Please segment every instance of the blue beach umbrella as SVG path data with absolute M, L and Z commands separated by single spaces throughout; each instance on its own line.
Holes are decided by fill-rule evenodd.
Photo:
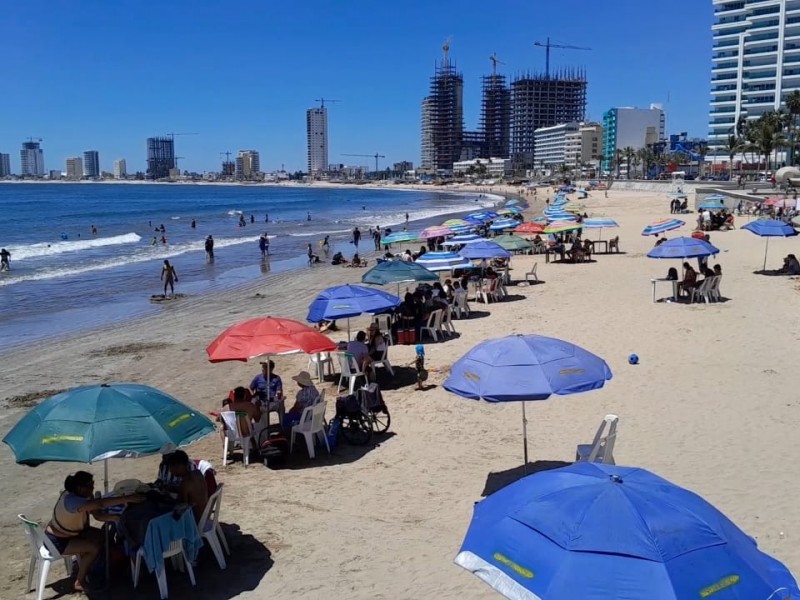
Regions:
M 571 213 L 563 212 L 558 213 L 552 213 L 547 216 L 547 221 L 551 222 L 556 221 L 577 221 L 577 216 Z
M 579 462 L 565 467 L 536 473 L 508 485 L 475 505 L 473 518 L 455 563 L 471 572 L 507 598 L 516 600 L 609 599 L 685 600 L 689 598 L 715 600 L 783 600 L 800 598 L 796 581 L 785 565 L 758 549 L 756 542 L 702 497 L 641 468 Z
M 365 273 L 362 277 L 362 283 L 377 285 L 381 285 L 418 281 L 439 281 L 439 276 L 418 263 L 395 260 L 380 263 Z
M 385 244 L 400 243 L 404 242 L 415 241 L 419 239 L 419 234 L 414 232 L 407 232 L 401 231 L 399 232 L 394 232 L 386 236 L 381 239 L 381 243 Z
M 584 219 L 581 223 L 584 229 L 600 229 L 598 240 L 602 238 L 602 228 L 614 228 L 618 227 L 618 223 L 613 219 L 602 217 L 598 217 L 596 218 L 590 218 Z
M 760 219 L 751 222 L 743 226 L 742 229 L 745 229 L 761 237 L 767 237 L 766 241 L 763 270 L 766 268 L 769 240 L 770 237 L 790 237 L 798 235 L 798 232 L 789 224 L 779 220 L 771 219 Z
M 494 222 L 489 228 L 492 231 L 499 231 L 507 229 L 511 229 L 515 228 L 519 225 L 519 221 L 515 219 L 502 219 Z
M 513 206 L 518 205 L 520 204 L 520 200 L 516 199 L 512 199 L 505 203 L 505 206 Z
M 647 254 L 648 257 L 659 259 L 676 259 L 699 258 L 718 254 L 720 250 L 705 240 L 688 237 L 677 237 L 664 242 L 650 250 Z
M 427 252 L 416 260 L 415 262 L 434 272 L 441 271 L 450 271 L 456 268 L 469 268 L 472 266 L 469 260 L 454 252 L 444 251 L 438 252 Z
M 703 201 L 714 201 L 723 202 L 724 204 L 725 196 L 721 194 L 720 194 L 712 194 L 705 197 Z
M 476 228 L 474 225 L 460 225 L 456 226 L 450 226 L 451 231 L 455 234 L 459 235 L 474 232 Z
M 468 245 L 459 251 L 459 255 L 471 260 L 499 258 L 510 258 L 512 254 L 495 242 L 486 240 Z
M 724 204 L 718 200 L 706 198 L 704 202 L 698 206 L 699 209 L 704 210 L 722 210 L 726 208 Z
M 644 228 L 642 232 L 642 236 L 657 235 L 682 227 L 686 223 L 684 221 L 677 219 L 669 218 L 654 222 Z
M 473 244 L 479 242 L 486 240 L 483 237 L 473 233 L 468 233 L 464 234 L 457 235 L 447 240 L 442 244 L 445 246 L 452 246 Z
M 366 313 L 371 314 L 377 314 L 387 312 L 397 307 L 402 302 L 399 297 L 377 289 L 348 284 L 324 289 L 309 306 L 309 310 L 306 320 L 313 323 L 318 323 L 324 320 L 335 320 L 344 318 L 348 319 L 348 339 L 350 335 L 349 318 Z
M 603 359 L 581 348 L 563 340 L 537 335 L 516 335 L 484 341 L 473 348 L 452 366 L 450 375 L 443 385 L 446 390 L 465 398 L 493 402 L 522 401 L 524 460 L 528 464 L 527 437 L 527 421 L 525 415 L 525 402 L 548 399 L 551 395 L 568 395 L 602 388 L 607 380 L 612 378 L 611 370 Z

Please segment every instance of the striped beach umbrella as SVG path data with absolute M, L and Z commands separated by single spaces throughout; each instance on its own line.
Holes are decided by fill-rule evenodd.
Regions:
M 547 216 L 547 221 L 551 222 L 556 221 L 576 221 L 577 217 L 574 214 L 565 212 L 561 212 L 557 213 L 553 213 Z
M 551 223 L 544 229 L 544 233 L 549 234 L 554 234 L 581 229 L 581 225 L 576 222 L 564 221 L 558 221 Z
M 466 234 L 457 235 L 447 240 L 442 244 L 445 246 L 466 245 L 486 240 L 485 238 L 473 233 L 468 233 Z
M 423 230 L 419 235 L 421 239 L 428 239 L 432 238 L 448 236 L 453 234 L 452 230 L 448 227 L 442 226 L 432 226 Z
M 502 216 L 506 216 L 513 215 L 521 213 L 521 210 L 517 208 L 513 207 L 509 207 L 509 208 L 498 209 L 497 213 Z
M 460 218 L 450 219 L 446 221 L 441 225 L 445 227 L 458 226 L 467 225 L 470 223 Z
M 386 244 L 407 242 L 411 241 L 415 241 L 420 239 L 419 234 L 412 232 L 401 231 L 399 232 L 394 232 L 386 236 L 381 239 L 381 243 Z
M 545 227 L 543 224 L 535 222 L 526 222 L 514 229 L 514 234 L 529 233 L 542 233 Z
M 657 235 L 673 230 L 677 229 L 685 225 L 684 221 L 677 219 L 669 218 L 671 219 L 665 219 L 654 222 L 645 227 L 642 232 L 642 236 Z
M 507 229 L 512 229 L 517 227 L 518 221 L 514 219 L 503 219 L 494 222 L 489 229 L 492 231 L 499 231 Z
M 618 227 L 618 223 L 614 220 L 609 218 L 599 217 L 601 218 L 590 218 L 584 219 L 582 224 L 584 228 L 613 228 Z
M 450 226 L 451 231 L 456 235 L 460 235 L 474 232 L 477 226 L 474 225 L 467 225 L 463 226 Z
M 504 235 L 493 238 L 493 240 L 491 240 L 506 250 L 511 251 L 522 251 L 529 250 L 532 246 L 531 242 L 521 236 L 515 235 Z
M 456 268 L 468 268 L 472 266 L 469 260 L 454 252 L 446 251 L 438 252 L 427 252 L 416 260 L 415 262 L 434 272 L 441 271 L 449 271 Z

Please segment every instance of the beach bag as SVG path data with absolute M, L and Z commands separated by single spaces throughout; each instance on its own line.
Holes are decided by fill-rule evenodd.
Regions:
M 290 446 L 289 441 L 283 433 L 279 426 L 269 426 L 260 432 L 258 442 L 259 453 L 265 466 L 271 469 L 279 469 L 285 466 L 288 459 Z
M 337 444 L 338 440 L 338 436 L 341 428 L 341 421 L 338 419 L 334 419 L 331 423 L 326 434 L 329 448 L 334 448 Z

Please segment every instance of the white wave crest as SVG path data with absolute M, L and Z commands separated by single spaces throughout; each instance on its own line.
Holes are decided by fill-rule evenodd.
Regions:
M 121 235 L 101 238 L 88 238 L 71 241 L 66 240 L 50 243 L 43 242 L 26 245 L 6 247 L 12 256 L 12 260 L 18 261 L 30 258 L 55 255 L 67 252 L 74 252 L 93 248 L 124 244 L 138 243 L 142 238 L 134 232 Z

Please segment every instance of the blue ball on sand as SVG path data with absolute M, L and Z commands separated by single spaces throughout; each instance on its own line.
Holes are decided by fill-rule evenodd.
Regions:
M 633 365 L 637 365 L 639 362 L 639 358 L 637 354 L 631 354 L 628 358 L 628 360 L 629 364 Z

